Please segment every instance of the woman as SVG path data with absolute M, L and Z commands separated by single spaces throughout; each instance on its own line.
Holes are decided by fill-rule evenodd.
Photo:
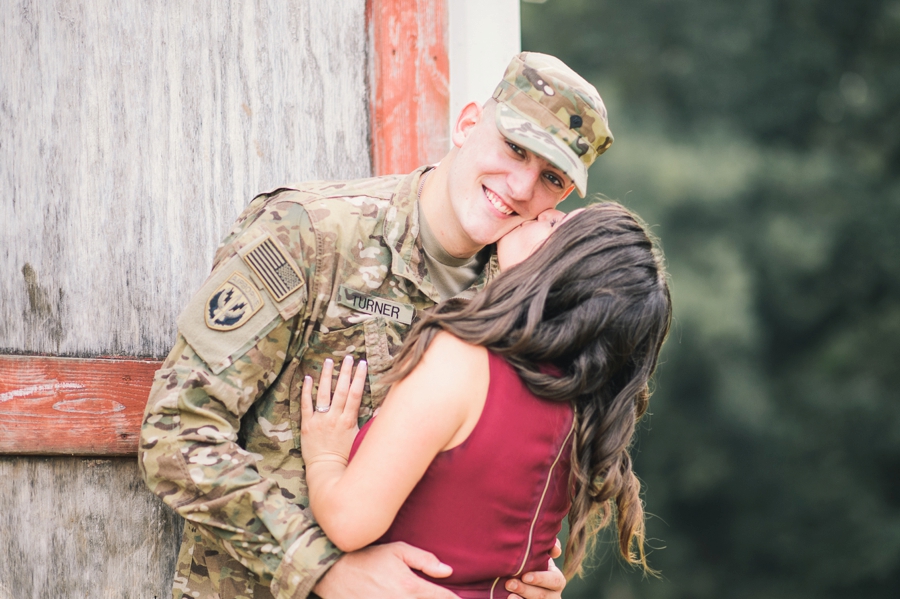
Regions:
M 637 421 L 647 409 L 648 384 L 671 319 L 670 297 L 662 264 L 646 232 L 633 215 L 616 203 L 601 203 L 558 220 L 546 214 L 506 235 L 497 246 L 502 274 L 475 299 L 446 301 L 422 318 L 409 335 L 390 375 L 393 385 L 379 413 L 356 438 L 356 415 L 365 380 L 364 361 L 351 379 L 352 359 L 345 359 L 331 399 L 332 364 L 325 364 L 314 408 L 311 379 L 303 381 L 301 439 L 312 511 L 328 537 L 345 551 L 372 543 L 403 540 L 434 553 L 455 570 L 450 578 L 436 581 L 464 597 L 492 597 L 508 577 L 544 568 L 565 514 L 570 528 L 563 571 L 568 578 L 579 572 L 589 538 L 615 517 L 620 551 L 626 561 L 647 567 L 643 547 L 643 511 L 628 449 Z

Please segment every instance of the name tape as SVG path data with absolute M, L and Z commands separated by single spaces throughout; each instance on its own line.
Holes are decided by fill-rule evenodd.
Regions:
M 354 290 L 339 286 L 338 303 L 344 306 L 364 313 L 382 316 L 408 325 L 412 323 L 415 312 L 415 308 L 411 305 L 403 304 L 377 297 L 366 295 Z

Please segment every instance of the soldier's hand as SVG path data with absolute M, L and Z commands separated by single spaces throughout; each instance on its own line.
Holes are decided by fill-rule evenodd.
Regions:
M 367 363 L 361 360 L 352 379 L 353 357 L 348 354 L 343 360 L 334 394 L 330 394 L 333 370 L 333 362 L 330 358 L 324 362 L 315 401 L 312 396 L 312 379 L 308 376 L 304 379 L 301 392 L 301 448 L 304 460 L 307 465 L 325 461 L 337 461 L 346 465 L 354 438 L 358 432 L 358 413 L 366 379 Z
M 369 599 L 459 599 L 457 595 L 417 576 L 412 570 L 419 570 L 434 578 L 443 578 L 453 573 L 450 567 L 442 563 L 432 554 L 404 543 L 391 543 L 371 546 L 345 555 L 335 563 L 312 590 L 323 599 L 355 599 L 362 597 Z
M 564 575 L 550 558 L 547 571 L 526 573 L 521 580 L 511 580 L 507 582 L 506 589 L 514 594 L 509 595 L 509 599 L 519 598 L 524 599 L 561 599 L 561 594 L 566 584 Z M 555 546 L 551 552 L 551 558 L 559 557 L 561 553 L 561 545 L 557 538 Z

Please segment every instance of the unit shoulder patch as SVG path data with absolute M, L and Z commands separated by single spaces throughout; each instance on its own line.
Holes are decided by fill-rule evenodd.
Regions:
M 248 322 L 250 318 L 262 308 L 264 301 L 253 284 L 240 274 L 235 272 L 210 295 L 206 305 L 205 316 L 206 325 L 211 329 L 221 331 L 228 331 L 236 329 Z
M 231 364 L 277 325 L 284 322 L 274 301 L 266 301 L 264 290 L 252 281 L 254 277 L 251 270 L 239 256 L 233 256 L 213 272 L 192 298 L 177 319 L 178 329 L 200 358 L 207 363 L 216 375 Z

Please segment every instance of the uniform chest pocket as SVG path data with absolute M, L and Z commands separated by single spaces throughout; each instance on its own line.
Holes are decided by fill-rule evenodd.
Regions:
M 304 377 L 308 375 L 313 379 L 315 393 L 325 359 L 330 358 L 335 361 L 336 366 L 332 384 L 333 389 L 337 381 L 337 367 L 346 355 L 352 355 L 355 363 L 364 358 L 368 364 L 367 382 L 360 410 L 360 426 L 366 422 L 383 400 L 388 390 L 381 380 L 392 364 L 398 346 L 396 342 L 400 337 L 391 333 L 383 317 L 373 316 L 347 328 L 335 329 L 325 332 L 317 331 L 312 334 L 308 344 L 294 359 L 296 367 L 291 378 L 289 399 L 292 425 L 296 447 L 299 448 L 300 404 L 300 394 Z

